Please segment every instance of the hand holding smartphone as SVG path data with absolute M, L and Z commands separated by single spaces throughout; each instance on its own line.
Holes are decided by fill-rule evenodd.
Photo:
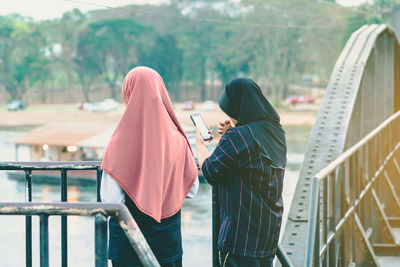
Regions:
M 196 114 L 191 114 L 190 117 L 195 126 L 199 129 L 200 134 L 205 142 L 212 139 L 212 136 L 200 113 L 194 113 Z

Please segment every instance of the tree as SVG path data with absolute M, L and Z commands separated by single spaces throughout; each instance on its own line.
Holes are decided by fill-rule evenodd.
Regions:
M 95 45 L 92 40 L 93 36 L 90 31 L 84 31 L 80 34 L 77 48 L 76 55 L 74 59 L 74 69 L 78 76 L 81 86 L 85 101 L 90 103 L 90 89 L 96 77 L 98 77 L 101 73 L 101 69 L 99 65 L 99 61 L 98 52 Z
M 45 45 L 45 39 L 35 24 L 26 22 L 22 17 L 16 16 L 0 17 L 0 56 L 1 80 L 6 90 L 12 99 L 21 99 L 27 89 L 28 85 L 33 85 L 40 81 L 43 83 L 49 73 L 48 64 L 42 49 Z
M 80 41 L 80 45 L 90 47 L 97 55 L 97 59 L 93 58 L 99 69 L 103 78 L 109 87 L 111 97 L 116 99 L 116 81 L 122 76 L 133 66 L 139 64 L 138 60 L 141 51 L 148 46 L 153 47 L 154 37 L 155 33 L 152 28 L 143 26 L 131 19 L 105 19 L 88 25 L 85 35 Z
M 14 21 L 9 17 L 0 17 L 0 66 L 1 70 L 0 73 L 1 81 L 5 89 L 8 93 L 12 99 L 17 99 L 19 96 L 14 80 L 12 79 L 11 72 L 13 67 L 12 54 L 14 47 L 15 40 L 11 37 L 14 31 Z
M 182 60 L 184 55 L 178 45 L 177 41 L 173 35 L 167 35 L 165 36 L 157 36 L 153 47 L 149 46 L 140 49 L 141 53 L 139 53 L 138 57 L 138 61 L 145 65 L 154 69 L 161 75 L 168 89 L 173 95 L 177 99 L 179 99 L 180 93 L 180 83 L 182 78 L 183 70 Z
M 86 26 L 87 20 L 86 16 L 78 9 L 72 9 L 74 10 L 64 13 L 60 20 L 56 20 L 53 26 L 55 30 L 52 31 L 53 37 L 53 43 L 59 44 L 61 45 L 60 64 L 66 75 L 67 81 L 66 87 L 71 90 L 74 84 L 74 73 L 76 72 L 78 76 L 82 86 L 85 87 L 82 83 L 82 75 L 85 75 L 80 72 L 81 67 L 78 67 L 74 64 L 79 61 L 78 57 L 81 57 L 82 61 L 82 55 L 78 56 L 78 47 L 79 37 L 85 26 Z M 85 88 L 84 91 L 85 100 L 88 100 L 89 96 Z M 82 43 L 79 51 L 82 53 Z M 82 67 L 84 69 L 86 67 Z

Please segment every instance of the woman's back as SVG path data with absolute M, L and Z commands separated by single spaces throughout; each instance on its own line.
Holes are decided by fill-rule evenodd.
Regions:
M 241 126 L 229 129 L 226 134 L 222 136 L 219 144 L 211 156 L 203 163 L 203 172 L 208 182 L 217 186 L 219 194 L 220 204 L 221 226 L 218 243 L 219 249 L 237 254 L 255 257 L 265 257 L 274 254 L 278 240 L 283 210 L 282 191 L 284 170 L 272 167 L 269 159 L 261 156 L 259 146 L 247 126 Z
M 181 211 L 170 217 L 161 220 L 161 222 L 158 222 L 151 217 L 141 212 L 130 198 L 126 194 L 125 199 L 125 204 L 141 230 L 145 238 L 156 257 L 161 264 L 164 263 L 174 261 L 181 258 L 183 254 L 181 236 Z M 110 237 L 109 244 L 109 257 L 113 259 L 118 259 L 119 262 L 127 264 L 140 266 L 140 262 L 138 258 L 130 245 L 129 241 L 126 236 L 115 217 L 111 217 L 109 224 L 109 231 L 113 233 Z
M 181 266 L 182 249 L 180 225 L 180 211 L 183 201 L 197 178 L 197 169 L 189 142 L 175 114 L 165 86 L 161 77 L 156 71 L 146 67 L 136 67 L 129 72 L 125 78 L 122 89 L 122 93 L 126 108 L 117 127 L 110 140 L 105 153 L 102 166 L 104 172 L 102 185 L 113 185 L 114 191 L 121 193 L 122 197 L 116 194 L 116 199 L 127 205 L 132 215 L 160 263 L 166 263 Z M 113 217 L 110 222 L 110 233 L 109 256 L 116 266 L 122 266 L 118 263 L 136 266 L 139 260 L 118 224 Z M 111 191 L 103 190 L 105 195 L 114 195 Z M 107 196 L 101 197 L 107 200 Z

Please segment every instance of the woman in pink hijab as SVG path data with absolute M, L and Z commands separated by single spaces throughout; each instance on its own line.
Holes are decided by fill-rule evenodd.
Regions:
M 197 169 L 189 142 L 177 119 L 163 81 L 159 74 L 152 69 L 145 67 L 136 67 L 129 72 L 125 78 L 122 89 L 122 93 L 126 109 L 117 127 L 110 140 L 105 153 L 102 165 L 103 175 L 101 186 L 101 197 L 103 202 L 123 203 L 127 206 L 157 258 L 162 266 L 182 266 L 181 218 L 180 210 L 186 196 L 191 197 L 196 193 L 198 188 Z M 109 224 L 109 257 L 112 261 L 114 267 L 141 266 L 140 262 L 115 218 L 111 218 Z

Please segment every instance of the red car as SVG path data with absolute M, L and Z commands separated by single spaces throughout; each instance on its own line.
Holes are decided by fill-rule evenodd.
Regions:
M 182 106 L 182 110 L 193 110 L 195 106 L 193 101 L 187 101 L 183 103 Z
M 310 103 L 314 103 L 315 101 L 315 99 L 309 96 L 304 96 L 300 95 L 302 96 L 289 96 L 289 97 L 285 99 L 285 103 L 294 105 L 299 104 Z

